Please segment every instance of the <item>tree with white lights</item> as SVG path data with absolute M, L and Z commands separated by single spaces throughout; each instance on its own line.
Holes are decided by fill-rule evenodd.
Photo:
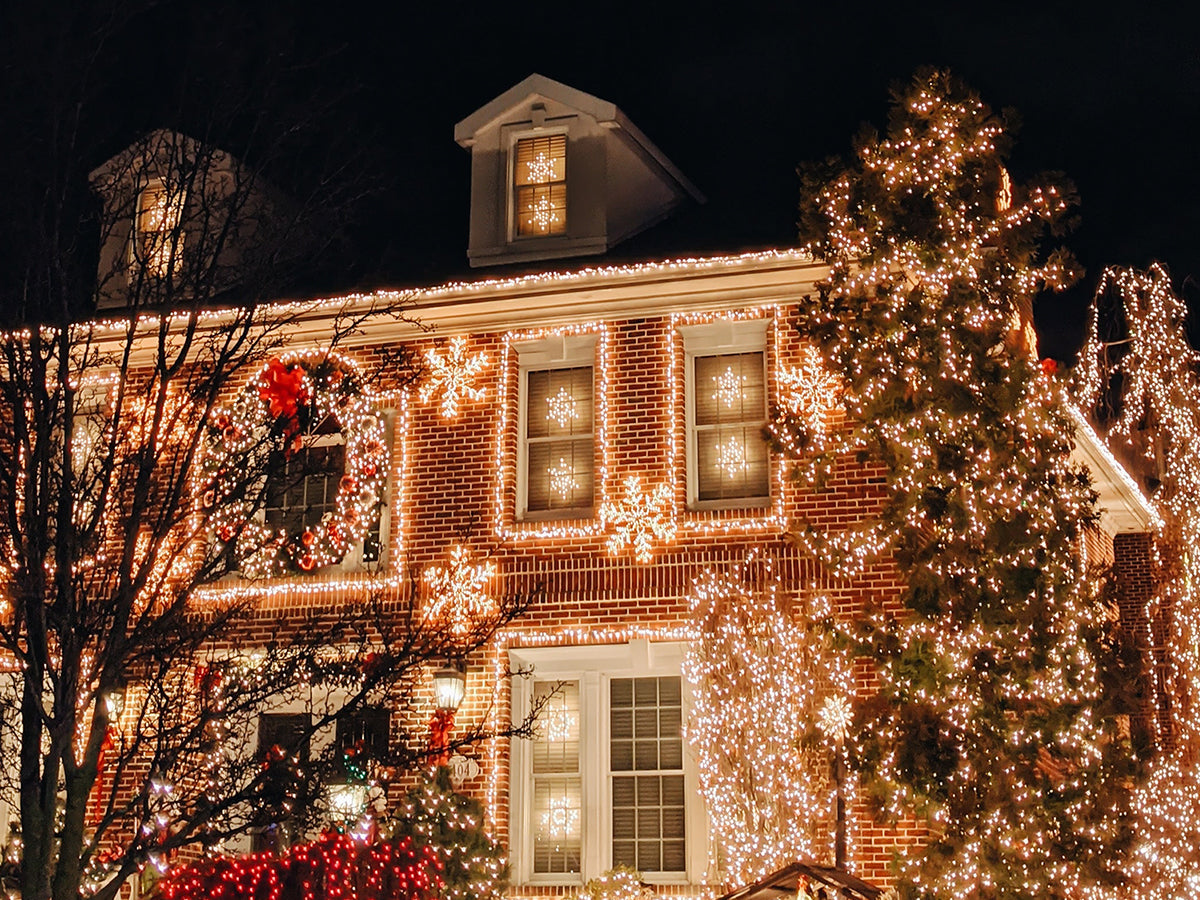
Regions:
M 817 443 L 803 421 L 784 413 L 773 426 L 779 445 L 796 457 L 796 477 L 817 486 L 831 467 L 858 460 L 882 467 L 887 485 L 876 513 L 841 531 L 798 522 L 797 537 L 834 575 L 850 579 L 870 565 L 895 565 L 906 584 L 898 596 L 879 596 L 860 622 L 859 649 L 874 667 L 879 687 L 856 705 L 851 751 L 864 782 L 885 812 L 927 822 L 930 837 L 900 865 L 901 893 L 921 897 L 1061 897 L 1113 878 L 1129 835 L 1122 808 L 1130 752 L 1108 712 L 1099 672 L 1110 616 L 1090 587 L 1077 547 L 1097 515 L 1087 476 L 1068 461 L 1074 429 L 1049 366 L 1033 361 L 1030 310 L 1036 291 L 1065 286 L 1075 270 L 1066 252 L 1043 252 L 1043 239 L 1065 227 L 1074 196 L 1070 185 L 1052 180 L 1012 185 L 1004 165 L 1010 142 L 1006 123 L 949 73 L 924 71 L 895 96 L 886 135 L 864 131 L 848 164 L 832 163 L 805 173 L 800 216 L 801 238 L 829 269 L 816 297 L 801 309 L 800 333 L 822 351 L 828 369 L 844 378 L 845 428 Z
M 1083 403 L 1110 423 L 1109 439 L 1140 457 L 1160 482 L 1152 497 L 1165 522 L 1158 539 L 1158 590 L 1147 612 L 1166 627 L 1167 676 L 1162 685 L 1170 704 L 1169 732 L 1159 734 L 1159 753 L 1150 764 L 1150 776 L 1137 797 L 1137 838 L 1132 875 L 1144 897 L 1165 900 L 1194 897 L 1200 889 L 1200 727 L 1194 711 L 1200 699 L 1200 560 L 1195 549 L 1200 545 L 1200 356 L 1187 339 L 1187 304 L 1173 291 L 1167 271 L 1157 263 L 1146 272 L 1115 268 L 1106 270 L 1094 297 L 1088 340 L 1081 352 L 1077 387 Z
M 697 756 L 700 786 L 717 840 L 723 851 L 725 882 L 744 884 L 797 859 L 831 858 L 836 814 L 836 788 L 831 777 L 836 736 L 822 732 L 822 715 L 842 704 L 854 690 L 847 660 L 833 647 L 829 626 L 833 611 L 825 597 L 789 602 L 764 560 L 756 557 L 728 572 L 705 572 L 690 593 L 691 620 L 698 637 L 689 644 L 684 669 L 696 695 L 686 734 Z

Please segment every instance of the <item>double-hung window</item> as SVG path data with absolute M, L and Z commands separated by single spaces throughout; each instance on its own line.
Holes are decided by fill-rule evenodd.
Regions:
M 681 643 L 636 641 L 622 645 L 510 650 L 514 663 L 533 669 L 532 680 L 514 687 L 514 719 L 533 709 L 540 710 L 533 739 L 513 743 L 511 847 L 516 881 L 527 883 L 579 883 L 620 864 L 636 869 L 651 881 L 680 883 L 700 879 L 706 864 L 706 825 L 692 762 L 685 752 L 682 731 L 688 693 L 680 674 Z
M 556 235 L 566 233 L 566 133 L 518 138 L 513 149 L 512 189 L 514 232 L 517 237 Z
M 762 434 L 767 418 L 766 320 L 744 320 L 681 327 L 685 353 L 687 476 L 689 502 L 695 509 L 767 505 L 770 492 L 769 450 Z
M 519 473 L 518 484 L 519 517 L 525 519 L 568 518 L 590 516 L 594 504 L 595 438 L 594 335 L 554 337 L 517 346 L 520 363 Z
M 161 181 L 154 181 L 142 189 L 138 196 L 132 250 L 135 260 L 143 266 L 146 274 L 156 278 L 163 278 L 179 272 L 182 264 L 185 235 L 180 227 L 187 193 L 180 187 L 171 187 Z

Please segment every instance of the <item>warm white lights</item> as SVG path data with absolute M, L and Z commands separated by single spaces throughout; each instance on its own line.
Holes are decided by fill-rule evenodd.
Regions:
M 445 566 L 431 566 L 426 569 L 422 579 L 427 589 L 429 597 L 425 615 L 433 621 L 444 621 L 455 636 L 462 637 L 470 634 L 480 623 L 494 617 L 498 611 L 497 601 L 490 595 L 490 583 L 496 572 L 495 565 L 490 561 L 477 562 L 469 550 L 460 545 L 451 548 L 449 564 Z
M 842 390 L 842 381 L 825 367 L 819 351 L 807 343 L 799 349 L 800 362 L 779 372 L 780 406 L 787 413 L 801 418 L 809 432 L 815 437 L 826 434 L 830 417 L 837 406 Z
M 568 795 L 550 796 L 547 801 L 549 807 L 540 814 L 540 832 L 547 839 L 560 841 L 578 836 L 580 826 L 580 812 L 577 802 Z
M 716 459 L 714 467 L 725 474 L 728 478 L 733 478 L 747 471 L 748 467 L 744 443 L 740 437 L 732 436 L 717 445 Z
M 712 378 L 716 389 L 711 398 L 717 401 L 725 407 L 732 409 L 739 406 L 743 398 L 743 392 L 746 382 L 746 377 L 733 371 L 732 367 L 727 367 L 724 373 Z
M 575 476 L 574 468 L 566 462 L 565 458 L 560 458 L 558 464 L 548 469 L 551 490 L 562 500 L 566 501 L 579 486 Z
M 429 370 L 428 377 L 420 389 L 420 399 L 425 404 L 440 395 L 440 413 L 445 418 L 455 418 L 462 401 L 482 401 L 486 392 L 484 388 L 475 386 L 475 381 L 487 367 L 486 353 L 467 354 L 467 338 L 458 336 L 451 339 L 448 350 L 444 354 L 433 348 L 426 351 L 425 357 Z
M 632 475 L 625 480 L 623 497 L 619 500 L 607 502 L 601 506 L 599 515 L 601 522 L 613 530 L 606 545 L 610 555 L 617 555 L 630 546 L 638 563 L 649 563 L 653 556 L 654 541 L 666 542 L 672 540 L 676 530 L 672 510 L 674 493 L 670 483 L 661 483 L 649 490 L 643 489 L 640 476 Z
M 579 418 L 578 403 L 566 387 L 560 387 L 557 393 L 547 398 L 547 420 L 555 422 L 561 429 L 567 427 L 570 422 Z
M 527 182 L 534 184 L 544 184 L 556 180 L 556 161 L 545 153 L 539 151 L 533 159 L 526 162 L 527 174 Z

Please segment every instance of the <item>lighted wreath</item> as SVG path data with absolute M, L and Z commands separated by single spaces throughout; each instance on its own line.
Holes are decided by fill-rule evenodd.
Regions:
M 230 405 L 214 411 L 208 423 L 204 466 L 211 486 L 206 496 L 216 540 L 232 547 L 242 573 L 256 577 L 311 571 L 340 562 L 353 545 L 365 538 L 377 517 L 386 476 L 387 458 L 384 422 L 353 369 L 324 354 L 295 354 L 272 359 Z M 333 507 L 318 523 L 295 533 L 272 527 L 253 516 L 255 504 L 248 499 L 247 473 L 258 471 L 269 461 L 286 461 L 304 448 L 306 436 L 327 420 L 336 425 L 344 440 L 344 466 Z

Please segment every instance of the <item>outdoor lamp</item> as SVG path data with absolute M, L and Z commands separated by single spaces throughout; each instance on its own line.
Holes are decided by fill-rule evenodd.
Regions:
M 120 718 L 124 708 L 126 697 L 126 690 L 124 682 L 118 682 L 111 687 L 104 695 L 104 701 L 106 713 L 110 721 L 114 721 Z
M 456 711 L 464 698 L 465 690 L 465 674 L 457 668 L 449 667 L 444 667 L 435 671 L 432 676 L 436 706 L 440 709 L 452 712 Z

